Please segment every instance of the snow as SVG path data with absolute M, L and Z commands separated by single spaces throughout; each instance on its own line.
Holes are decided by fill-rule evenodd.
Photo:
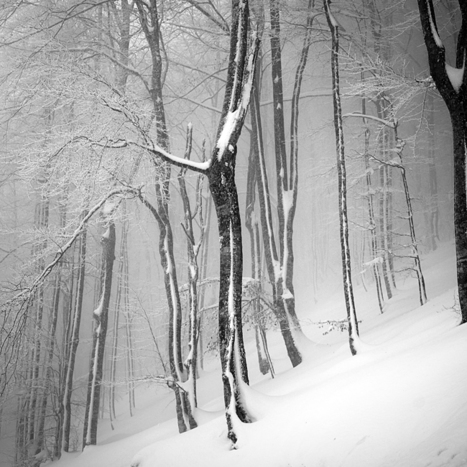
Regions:
M 465 66 L 459 69 L 460 68 L 455 68 L 446 63 L 445 68 L 446 66 L 446 71 L 449 79 L 453 87 L 456 92 L 459 92 L 461 86 L 463 82 L 463 79 Z
M 442 42 L 437 32 L 437 31 L 431 12 L 432 14 L 429 4 L 427 8 L 431 33 L 432 33 L 434 41 L 439 48 L 443 48 L 444 47 Z
M 240 108 L 232 112 L 228 112 L 224 122 L 222 130 L 217 142 L 217 148 L 219 149 L 218 154 L 218 160 L 220 161 L 224 154 L 236 124 L 239 119 Z
M 252 386 L 243 388 L 243 399 L 255 422 L 247 425 L 235 420 L 239 438 L 236 451 L 230 449 L 223 409 L 222 386 L 217 358 L 207 362 L 198 382 L 199 408 L 195 414 L 201 426 L 182 435 L 178 435 L 172 393 L 164 388 L 138 387 L 136 414 L 131 419 L 121 407 L 112 432 L 107 420 L 100 420 L 99 446 L 85 448 L 84 453 L 64 455 L 55 467 L 137 467 L 240 467 L 319 467 L 466 467 L 467 460 L 467 325 L 458 326 L 459 315 L 453 308 L 455 292 L 454 246 L 450 243 L 440 246 L 436 252 L 422 259 L 430 301 L 422 307 L 418 306 L 418 288 L 415 278 L 400 282 L 394 297 L 386 303 L 384 315 L 379 313 L 374 289 L 356 288 L 355 298 L 362 340 L 358 355 L 351 357 L 346 334 L 335 331 L 325 335 L 313 322 L 346 318 L 342 290 L 337 290 L 310 310 L 299 310 L 305 334 L 314 342 L 304 348 L 304 362 L 292 370 L 279 335 L 269 331 L 270 349 L 277 373 L 275 379 L 260 374 L 256 362 L 254 339 L 246 332 L 246 347 Z

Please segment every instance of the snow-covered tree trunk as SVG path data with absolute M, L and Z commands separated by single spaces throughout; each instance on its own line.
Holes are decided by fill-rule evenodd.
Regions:
M 220 352 L 228 437 L 235 447 L 238 438 L 236 422 L 250 422 L 251 418 L 244 405 L 241 394 L 241 383 L 248 383 L 248 375 L 242 331 L 242 286 L 243 266 L 241 222 L 235 178 L 235 170 L 237 146 L 249 102 L 259 44 L 256 39 L 253 39 L 252 50 L 248 56 L 249 5 L 247 1 L 232 0 L 232 17 L 230 51 L 227 79 L 222 115 L 216 145 L 211 158 L 211 162 L 207 175 L 217 215 L 220 245 L 219 328 Z
M 196 205 L 194 215 L 192 212 L 191 205 L 186 186 L 185 176 L 186 168 L 182 168 L 179 173 L 178 179 L 184 211 L 184 222 L 182 225 L 186 236 L 187 248 L 188 274 L 188 296 L 189 318 L 189 331 L 188 354 L 185 361 L 185 365 L 187 378 L 183 386 L 186 390 L 183 394 L 187 411 L 190 415 L 188 422 L 191 430 L 197 426 L 193 411 L 197 406 L 196 382 L 197 374 L 198 338 L 199 334 L 199 316 L 198 281 L 199 275 L 198 258 L 198 254 L 202 244 L 205 228 L 202 211 L 201 184 L 201 176 L 198 176 L 196 186 Z M 192 127 L 190 124 L 187 131 L 187 140 L 185 158 L 190 160 L 192 145 Z M 199 214 L 200 226 L 200 238 L 198 242 L 195 241 L 195 235 L 193 225 L 193 219 L 196 214 Z
M 346 169 L 342 114 L 339 78 L 339 64 L 338 60 L 339 46 L 339 28 L 337 23 L 330 10 L 330 0 L 323 0 L 326 17 L 331 33 L 332 44 L 331 49 L 331 59 L 334 113 L 334 122 L 336 138 L 339 210 L 341 251 L 342 261 L 344 294 L 347 312 L 350 351 L 354 356 L 357 352 L 358 348 L 358 325 L 354 300 L 351 272 L 351 262 L 349 242 L 349 234 L 347 206 Z
M 248 384 L 248 376 L 242 332 L 242 320 L 241 311 L 243 270 L 242 265 L 242 246 L 241 223 L 237 192 L 235 181 L 235 165 L 236 147 L 225 148 L 221 162 L 214 156 L 209 176 L 210 187 L 217 213 L 220 245 L 219 300 L 219 339 L 227 423 L 229 432 L 228 437 L 235 444 L 237 440 L 237 434 L 235 428 L 235 420 L 238 419 L 243 422 L 249 422 L 250 418 L 242 403 L 239 385 L 241 381 Z
M 190 414 L 186 414 L 182 402 L 183 397 L 177 382 L 183 382 L 186 377 L 183 366 L 181 346 L 181 334 L 182 316 L 175 260 L 173 249 L 173 235 L 169 215 L 169 187 L 171 167 L 169 163 L 153 160 L 158 179 L 156 183 L 157 211 L 152 213 L 158 218 L 159 230 L 159 251 L 164 272 L 164 280 L 169 310 L 169 358 L 172 377 L 174 381 L 173 387 L 176 399 L 178 424 L 180 433 L 186 431 Z M 158 145 L 167 152 L 170 148 L 162 90 L 162 81 L 163 66 L 161 48 L 161 24 L 156 0 L 145 1 L 137 0 L 136 4 L 138 11 L 140 23 L 150 50 L 152 64 L 150 90 L 154 112 Z
M 258 90 L 259 86 L 255 86 L 252 95 L 251 111 L 252 119 L 252 135 L 256 138 L 257 142 L 256 146 L 257 150 L 252 155 L 256 157 L 257 171 L 258 197 L 259 199 L 262 236 L 264 245 L 264 252 L 269 279 L 272 286 L 273 298 L 273 310 L 279 325 L 289 358 L 293 366 L 298 365 L 301 361 L 301 355 L 295 341 L 288 317 L 287 316 L 282 297 L 283 293 L 279 257 L 276 245 L 273 223 L 272 211 L 266 167 L 262 131 L 262 126 L 259 101 L 259 94 Z
M 119 141 L 115 147 L 121 148 L 130 144 L 138 145 L 156 156 L 155 163 L 161 158 L 165 161 L 181 167 L 189 168 L 207 176 L 211 193 L 217 213 L 220 242 L 219 333 L 220 353 L 228 435 L 234 446 L 237 440 L 236 422 L 251 422 L 241 396 L 241 385 L 248 382 L 248 376 L 243 339 L 241 306 L 242 292 L 242 243 L 240 215 L 235 177 L 235 169 L 237 144 L 249 104 L 259 43 L 257 36 L 253 34 L 251 47 L 248 54 L 249 5 L 247 0 L 232 0 L 232 19 L 229 61 L 223 108 L 215 145 L 210 160 L 205 162 L 194 162 L 172 155 L 164 148 L 163 139 L 164 132 L 158 133 L 158 146 L 149 140 L 146 144 Z M 140 195 L 141 199 L 153 213 L 156 218 L 162 216 Z M 161 215 L 168 215 L 165 210 Z
M 296 366 L 303 360 L 296 342 L 304 336 L 296 313 L 293 280 L 294 255 L 293 250 L 293 227 L 298 190 L 298 116 L 300 92 L 302 79 L 307 60 L 310 41 L 311 28 L 315 16 L 312 10 L 312 1 L 308 6 L 307 27 L 299 63 L 296 71 L 291 112 L 290 152 L 287 157 L 284 116 L 283 87 L 281 40 L 279 0 L 270 0 L 271 33 L 270 39 L 271 47 L 271 68 L 273 99 L 274 132 L 276 168 L 277 202 L 277 210 L 279 230 L 279 267 L 275 267 L 275 281 L 277 298 L 282 300 L 296 349 L 288 349 L 292 364 Z
M 455 68 L 447 63 L 445 49 L 437 29 L 435 12 L 432 0 L 418 0 L 420 16 L 428 57 L 431 75 L 449 110 L 453 130 L 454 164 L 454 215 L 458 289 L 461 314 L 461 323 L 467 323 L 467 237 L 465 233 L 467 229 L 466 166 L 467 120 L 467 76 L 465 69 L 467 46 L 467 4 L 459 0 L 459 5 L 462 18 L 462 24 L 458 35 Z
M 97 307 L 93 312 L 94 327 L 93 332 L 93 341 L 91 355 L 91 360 L 88 383 L 87 399 L 85 413 L 83 437 L 83 447 L 97 444 L 97 431 L 99 414 L 101 385 L 103 370 L 105 344 L 107 331 L 108 317 L 111 293 L 116 239 L 115 226 L 110 214 L 105 223 L 106 230 L 101 238 L 102 247 L 101 284 L 101 289 L 100 298 Z

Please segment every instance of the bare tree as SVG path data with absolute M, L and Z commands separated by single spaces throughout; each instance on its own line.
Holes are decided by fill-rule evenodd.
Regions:
M 338 24 L 330 10 L 330 0 L 323 0 L 326 17 L 331 33 L 332 46 L 331 47 L 331 60 L 334 110 L 334 121 L 336 140 L 338 186 L 339 216 L 340 224 L 340 236 L 342 263 L 344 292 L 347 314 L 349 338 L 349 343 L 351 352 L 354 356 L 358 350 L 359 332 L 353 293 L 353 289 L 351 271 L 351 262 L 349 240 L 349 233 L 347 207 L 347 188 L 344 139 L 339 77 L 339 64 L 338 60 L 339 48 L 339 28 Z

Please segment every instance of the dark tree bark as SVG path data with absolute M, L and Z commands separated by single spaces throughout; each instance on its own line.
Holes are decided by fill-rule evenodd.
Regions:
M 232 0 L 232 18 L 229 61 L 223 107 L 214 150 L 209 161 L 202 163 L 193 162 L 173 156 L 161 147 L 153 144 L 140 146 L 157 156 L 180 167 L 186 167 L 206 175 L 217 215 L 220 244 L 219 303 L 219 336 L 220 354 L 228 436 L 234 448 L 237 441 L 236 422 L 251 422 L 241 396 L 241 384 L 248 384 L 248 376 L 242 330 L 242 244 L 240 212 L 235 177 L 235 167 L 238 142 L 249 103 L 259 45 L 259 41 L 254 33 L 250 52 L 248 54 L 249 5 L 246 0 Z M 122 147 L 121 141 L 118 147 Z
M 236 422 L 251 422 L 241 396 L 241 383 L 249 384 L 242 331 L 241 301 L 242 297 L 242 243 L 240 215 L 235 177 L 235 165 L 238 142 L 249 103 L 259 45 L 257 35 L 253 34 L 251 49 L 248 53 L 249 6 L 246 0 L 232 0 L 232 19 L 229 61 L 223 107 L 215 146 L 210 160 L 202 163 L 189 161 L 172 155 L 164 147 L 165 124 L 158 127 L 157 145 L 143 134 L 144 143 L 118 140 L 113 147 L 120 148 L 130 145 L 139 146 L 155 156 L 153 160 L 156 167 L 160 167 L 160 159 L 180 167 L 192 169 L 207 176 L 218 219 L 220 242 L 219 332 L 220 352 L 228 434 L 234 449 L 237 439 Z M 155 217 L 163 220 L 164 216 L 168 216 L 167 205 L 161 210 L 161 204 L 156 211 L 139 193 L 141 199 L 153 213 Z M 154 17 L 149 28 L 146 17 L 140 21 L 146 34 L 151 34 L 158 24 Z M 155 9 L 155 2 L 148 3 L 137 0 L 138 10 Z M 165 237 L 166 232 L 160 238 L 160 252 L 170 241 L 170 237 Z M 163 190 L 158 200 L 166 200 L 168 191 Z M 163 186 L 168 188 L 168 178 L 162 180 L 167 180 Z M 161 97 L 155 101 L 155 105 L 160 103 Z M 168 254 L 166 258 L 173 261 Z
M 450 114 L 453 132 L 454 182 L 454 214 L 457 272 L 457 278 L 461 316 L 461 324 L 467 323 L 467 237 L 465 233 L 467 229 L 466 168 L 467 116 L 467 74 L 460 70 L 465 66 L 467 46 L 467 3 L 459 0 L 459 6 L 462 19 L 462 24 L 458 35 L 456 55 L 456 72 L 451 67 L 451 75 L 458 74 L 459 81 L 451 80 L 448 75 L 445 48 L 439 36 L 436 24 L 436 18 L 432 0 L 418 0 L 420 16 L 428 57 L 430 72 L 438 90 L 446 103 Z

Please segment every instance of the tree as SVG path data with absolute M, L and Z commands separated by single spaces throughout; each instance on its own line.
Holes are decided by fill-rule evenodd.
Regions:
M 102 249 L 102 258 L 100 284 L 100 296 L 97 307 L 93 312 L 94 325 L 93 326 L 93 341 L 91 355 L 91 363 L 89 372 L 88 387 L 83 436 L 83 447 L 97 444 L 97 430 L 99 414 L 101 384 L 103 372 L 104 356 L 110 300 L 112 287 L 113 267 L 115 256 L 116 235 L 114 222 L 112 218 L 113 205 L 109 208 L 104 207 L 103 218 L 103 222 L 105 230 L 101 237 Z
M 344 139 L 343 130 L 342 113 L 340 92 L 338 55 L 339 53 L 339 28 L 338 24 L 330 10 L 330 0 L 323 0 L 326 17 L 331 34 L 332 45 L 331 50 L 332 83 L 333 93 L 334 115 L 334 121 L 336 140 L 338 186 L 339 218 L 340 222 L 340 237 L 343 277 L 344 292 L 347 314 L 349 341 L 350 348 L 352 355 L 356 355 L 358 350 L 359 332 L 353 293 L 353 289 L 351 271 L 351 262 L 349 240 L 349 233 L 347 209 L 347 188 Z
M 235 177 L 237 145 L 249 103 L 259 45 L 259 40 L 253 32 L 250 47 L 248 38 L 249 26 L 249 6 L 247 1 L 232 0 L 232 19 L 228 71 L 222 113 L 216 139 L 216 144 L 210 159 L 205 162 L 196 162 L 175 156 L 168 152 L 158 145 L 125 140 L 113 142 L 112 147 L 126 147 L 130 145 L 136 145 L 169 163 L 204 174 L 208 180 L 217 215 L 220 246 L 219 299 L 219 346 L 228 436 L 234 447 L 237 441 L 236 423 L 240 422 L 249 423 L 251 419 L 241 397 L 241 386 L 248 383 L 248 375 L 243 338 L 241 305 L 242 297 L 242 241 L 240 212 Z
M 293 235 L 298 192 L 298 138 L 299 104 L 302 82 L 311 42 L 312 25 L 316 16 L 314 9 L 314 2 L 310 0 L 307 7 L 306 30 L 298 64 L 295 73 L 291 108 L 290 143 L 290 151 L 286 147 L 285 118 L 283 88 L 282 55 L 279 1 L 270 0 L 271 31 L 270 36 L 271 62 L 271 71 L 273 98 L 274 144 L 277 203 L 276 209 L 278 225 L 277 235 L 273 226 L 273 215 L 270 190 L 266 167 L 266 159 L 260 103 L 261 86 L 260 77 L 256 79 L 251 108 L 252 124 L 252 136 L 254 140 L 254 149 L 251 155 L 255 158 L 256 172 L 262 232 L 267 270 L 272 287 L 273 301 L 273 309 L 282 334 L 289 358 L 294 367 L 303 362 L 299 343 L 305 339 L 295 309 L 295 294 L 293 282 L 294 264 Z M 262 10 L 257 12 L 258 22 L 264 23 L 264 14 Z
M 462 24 L 457 38 L 456 59 L 455 68 L 446 62 L 446 50 L 438 32 L 435 11 L 432 0 L 418 0 L 419 12 L 427 51 L 431 76 L 448 108 L 451 119 L 453 134 L 454 182 L 454 218 L 458 290 L 462 324 L 467 322 L 467 238 L 465 234 L 467 230 L 466 163 L 467 127 L 467 75 L 464 71 L 467 58 L 467 6 L 465 2 L 459 1 L 459 6 L 462 19 Z

